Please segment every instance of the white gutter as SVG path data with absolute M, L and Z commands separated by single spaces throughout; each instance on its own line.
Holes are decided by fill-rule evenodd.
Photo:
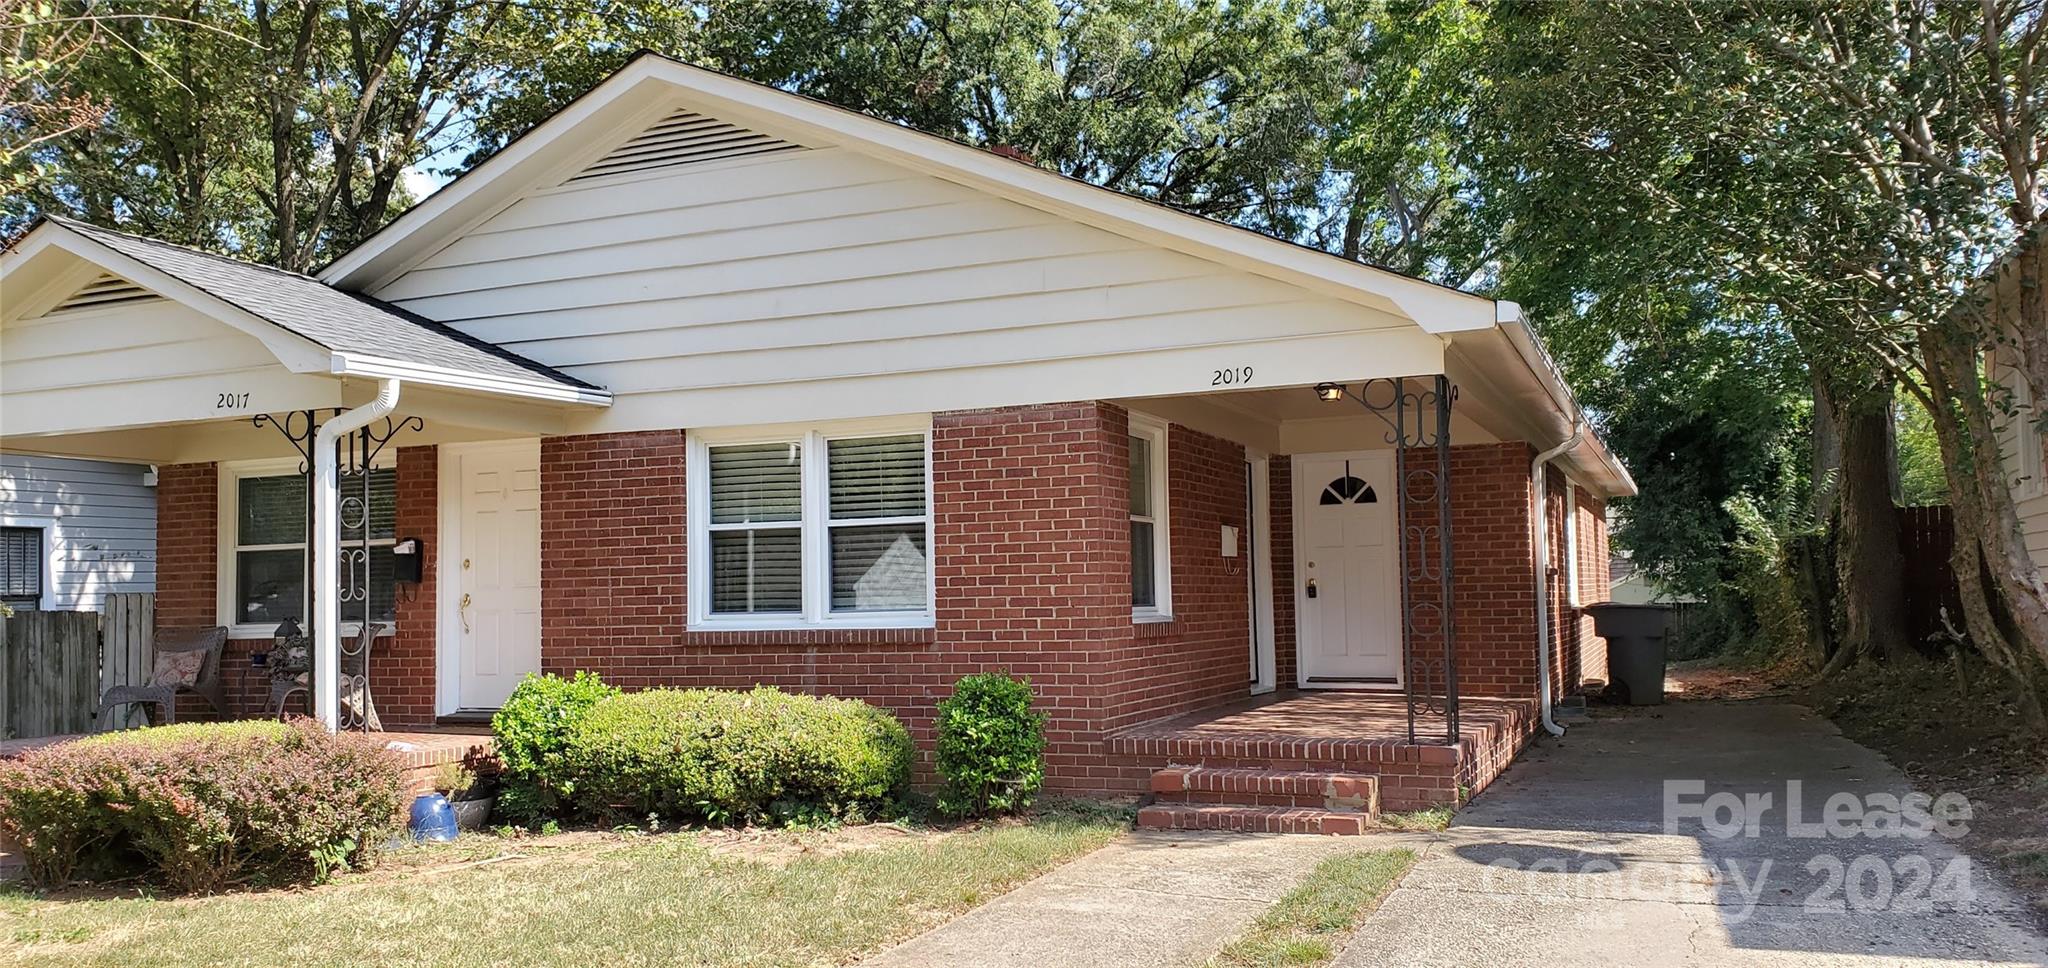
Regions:
M 313 443 L 314 491 L 315 500 L 312 522 L 315 564 L 314 583 L 314 693 L 316 717 L 333 732 L 339 725 L 339 547 L 337 442 L 341 436 L 395 411 L 402 383 L 396 379 L 380 380 L 377 397 L 370 402 L 340 414 L 320 426 Z
M 332 355 L 329 371 L 335 375 L 352 376 L 384 380 L 404 380 L 436 386 L 481 391 L 541 400 L 603 406 L 610 406 L 613 398 L 609 391 L 580 388 L 546 380 L 525 380 L 360 354 L 339 352 Z
M 1496 306 L 1497 324 L 1550 399 L 1557 411 L 1574 426 L 1573 445 L 1585 440 L 1583 432 L 1583 413 L 1574 395 L 1530 326 L 1518 303 L 1501 299 Z M 1627 497 L 1638 493 L 1631 475 L 1596 436 L 1590 442 L 1597 460 L 1619 486 L 1612 496 Z M 1586 468 L 1589 473 L 1598 472 L 1593 468 Z
M 1552 736 L 1562 736 L 1566 729 L 1554 722 L 1550 662 L 1551 658 L 1547 572 L 1549 568 L 1549 540 L 1547 514 L 1547 466 L 1554 458 L 1576 446 L 1584 435 L 1584 419 L 1574 414 L 1572 433 L 1565 441 L 1537 455 L 1531 464 L 1535 560 L 1536 645 L 1539 671 L 1539 704 L 1542 727 Z

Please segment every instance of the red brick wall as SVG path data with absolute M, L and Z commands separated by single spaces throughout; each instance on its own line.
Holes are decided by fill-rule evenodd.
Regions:
M 1553 682 L 1559 696 L 1579 692 L 1585 680 L 1607 681 L 1605 640 L 1595 634 L 1592 619 L 1581 610 L 1570 605 L 1565 579 L 1567 564 L 1563 521 L 1567 510 L 1576 517 L 1579 553 L 1577 564 L 1580 585 L 1579 604 L 1586 605 L 1607 600 L 1609 593 L 1608 545 L 1604 503 L 1590 492 L 1575 488 L 1575 500 L 1567 497 L 1566 478 L 1555 466 L 1549 470 L 1548 521 L 1552 537 L 1551 588 L 1556 667 Z
M 217 621 L 218 535 L 216 521 L 219 483 L 216 464 L 209 463 L 162 465 L 158 468 L 157 503 L 157 565 L 155 623 L 158 629 L 215 625 Z
M 937 415 L 932 433 L 935 629 L 691 632 L 686 629 L 685 440 L 682 431 L 546 439 L 542 446 L 543 666 L 557 673 L 589 668 L 630 689 L 661 685 L 743 687 L 759 684 L 859 698 L 892 709 L 928 747 L 933 704 L 967 673 L 998 668 L 1030 677 L 1048 715 L 1049 763 L 1059 789 L 1105 789 L 1098 775 L 1108 770 L 1099 743 L 1101 662 L 1113 639 L 1129 637 L 1127 510 L 1121 413 L 1093 402 Z
M 1537 692 L 1535 602 L 1529 465 L 1533 455 L 1525 442 L 1488 443 L 1452 447 L 1452 495 L 1455 613 L 1460 694 L 1478 696 L 1533 697 Z
M 662 683 L 672 675 L 677 638 L 683 630 L 685 442 L 681 431 L 551 437 L 541 441 L 542 666 L 559 674 L 587 668 L 599 671 L 622 687 L 644 687 Z
M 395 536 L 400 539 L 417 538 L 424 543 L 422 582 L 416 586 L 399 585 L 394 635 L 381 640 L 374 654 L 373 678 L 378 714 L 386 727 L 431 725 L 435 719 L 436 671 L 436 563 L 441 552 L 438 537 L 438 452 L 434 446 L 402 447 L 397 452 Z
M 1269 459 L 1269 527 L 1271 539 L 1271 559 L 1274 649 L 1277 687 L 1282 689 L 1293 688 L 1298 680 L 1293 511 L 1293 486 L 1290 457 L 1280 454 Z
M 1107 654 L 1104 727 L 1110 729 L 1213 705 L 1247 694 L 1250 680 L 1249 580 L 1245 572 L 1248 499 L 1243 446 L 1176 425 L 1169 428 L 1167 484 L 1172 588 L 1172 621 L 1132 624 L 1130 637 Z M 1225 524 L 1240 530 L 1239 558 L 1221 558 L 1221 529 Z M 1127 438 L 1112 429 L 1119 466 L 1128 467 Z M 1114 501 L 1128 502 L 1128 473 L 1118 475 Z M 1128 576 L 1127 553 L 1119 560 Z

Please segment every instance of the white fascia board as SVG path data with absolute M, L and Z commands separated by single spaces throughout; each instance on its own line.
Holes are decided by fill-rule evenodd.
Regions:
M 613 398 L 608 391 L 586 389 L 544 380 L 524 380 L 414 362 L 350 353 L 333 353 L 327 370 L 337 375 L 377 379 L 399 379 L 428 385 L 485 392 L 507 396 L 609 408 Z
M 36 251 L 47 245 L 58 248 L 257 339 L 285 368 L 296 373 L 326 373 L 330 350 L 319 344 L 193 285 L 52 222 L 45 222 L 36 233 L 49 233 Z M 20 254 L 23 261 L 31 254 L 24 245 Z
M 1498 300 L 1496 316 L 1500 330 L 1549 398 L 1566 428 L 1558 440 L 1567 439 L 1572 427 L 1586 421 L 1583 411 L 1554 361 L 1535 334 L 1520 306 L 1512 301 Z M 1603 491 L 1610 497 L 1633 497 L 1639 492 L 1631 475 L 1590 426 L 1569 455 L 1573 462 L 1586 471 L 1603 479 Z
M 621 121 L 644 114 L 660 98 L 687 103 L 692 109 L 813 146 L 836 145 L 1140 241 L 1285 282 L 1327 296 L 1399 315 L 1434 334 L 1494 327 L 1494 301 L 1105 189 L 944 138 L 777 89 L 645 54 L 468 174 L 441 190 L 322 271 L 318 278 L 339 287 L 372 292 L 454 232 L 506 207 L 545 175 L 557 174 L 573 152 L 588 153 L 590 138 L 570 138 L 567 147 L 555 143 L 588 125 L 609 131 Z

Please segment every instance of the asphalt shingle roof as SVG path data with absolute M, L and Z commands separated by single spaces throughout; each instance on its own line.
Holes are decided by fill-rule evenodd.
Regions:
M 360 354 L 502 378 L 549 382 L 581 390 L 602 389 L 433 320 L 368 296 L 339 290 L 311 277 L 148 238 L 110 230 L 68 218 L 48 216 L 51 221 L 333 351 Z

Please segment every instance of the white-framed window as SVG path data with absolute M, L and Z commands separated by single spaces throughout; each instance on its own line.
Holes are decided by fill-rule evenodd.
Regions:
M 307 567 L 308 482 L 296 459 L 221 464 L 218 509 L 220 536 L 218 596 L 221 621 L 235 638 L 268 638 L 287 617 L 308 627 L 310 612 Z M 396 541 L 396 469 L 388 464 L 370 468 L 366 501 L 362 474 L 341 474 L 338 509 L 341 527 L 340 608 L 344 635 L 356 634 L 363 612 L 366 593 L 372 622 L 395 624 L 397 598 L 392 548 Z M 367 557 L 362 549 L 364 528 L 370 532 Z
M 1564 494 L 1564 560 L 1566 603 L 1571 606 L 1580 606 L 1581 602 L 1580 552 L 1578 515 L 1578 486 L 1567 481 Z
M 1163 621 L 1171 618 L 1171 592 L 1168 501 L 1168 430 L 1165 422 L 1143 414 L 1131 413 L 1129 435 L 1129 487 L 1133 618 L 1138 621 Z
M 771 629 L 821 627 L 930 627 L 933 623 L 932 533 L 929 417 L 915 419 L 849 422 L 822 426 L 715 430 L 690 433 L 688 492 L 689 624 L 696 629 Z
M 52 576 L 51 536 L 55 522 L 47 519 L 31 519 L 0 517 L 0 601 L 17 611 L 42 610 L 51 606 Z

